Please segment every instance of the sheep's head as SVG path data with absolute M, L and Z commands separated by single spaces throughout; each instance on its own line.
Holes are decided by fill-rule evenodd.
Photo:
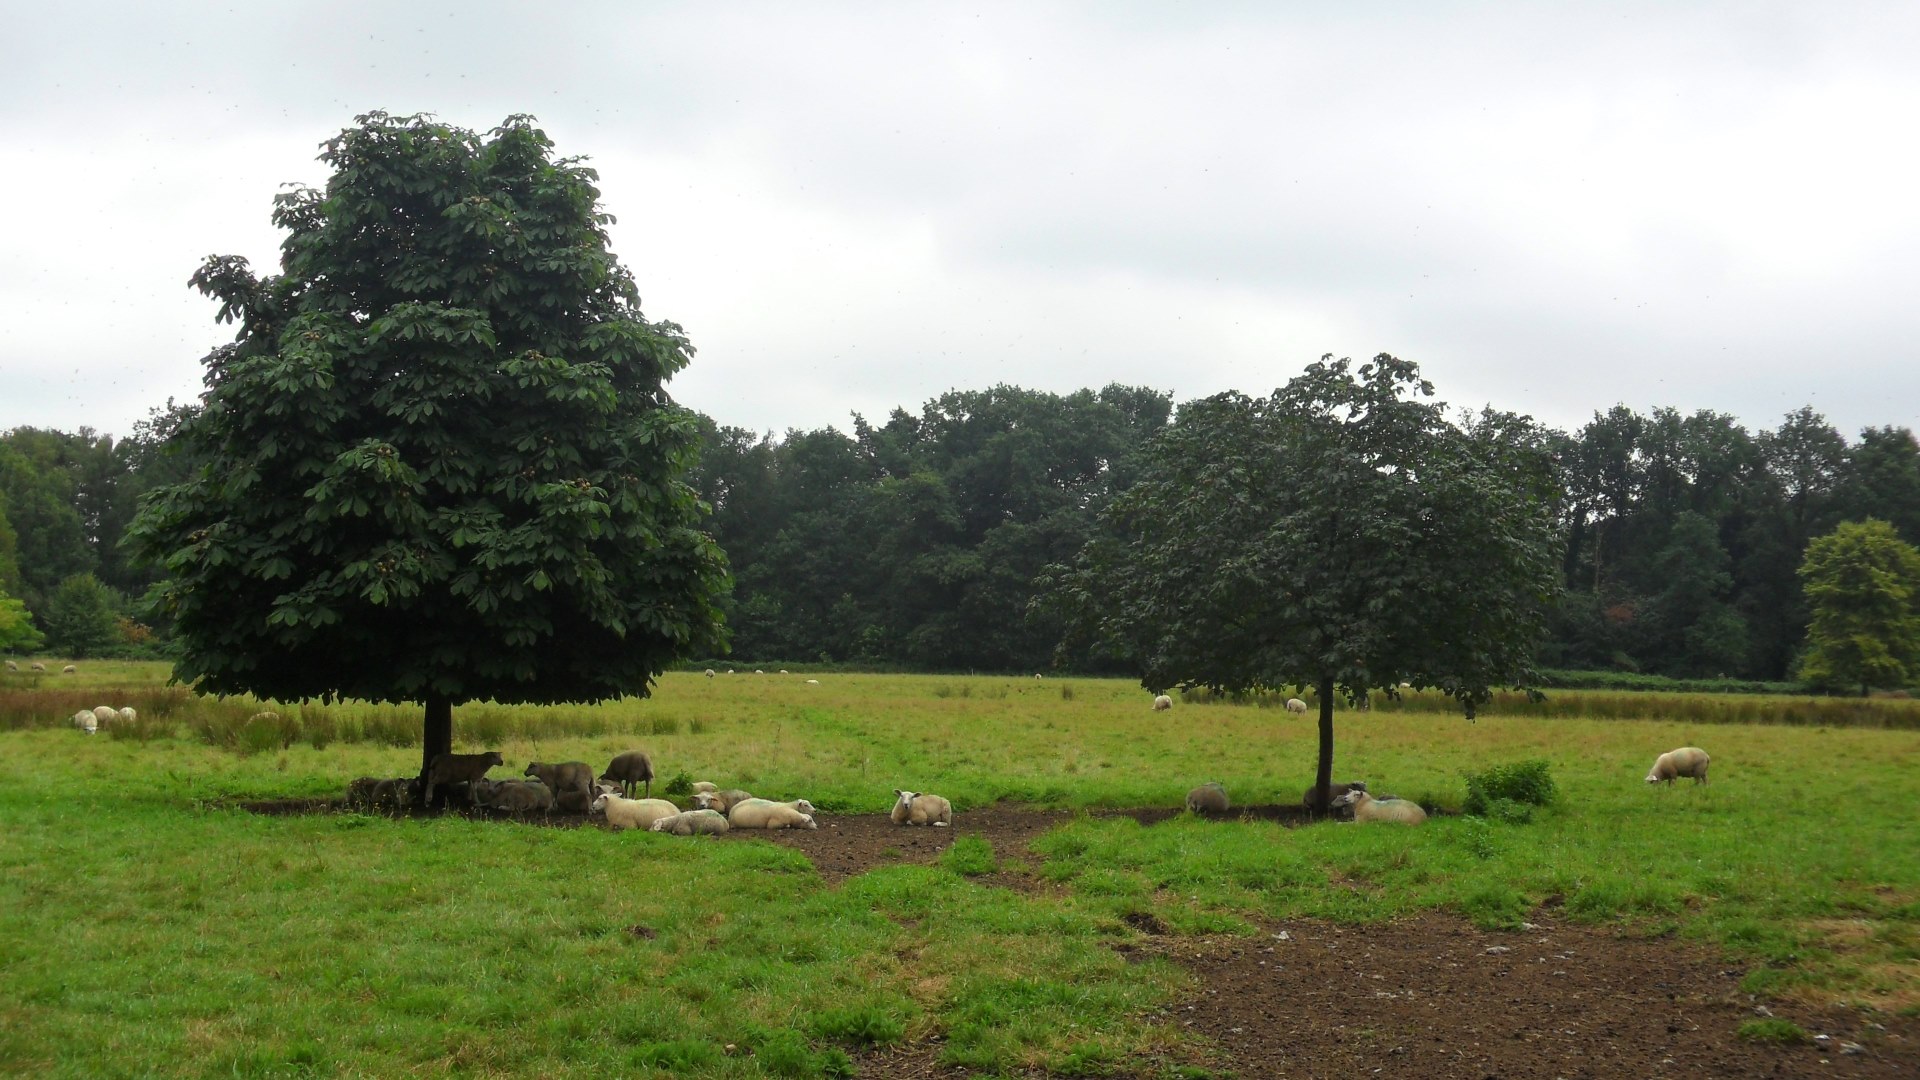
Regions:
M 530 762 L 524 771 L 523 776 L 533 777 L 538 776 L 538 771 L 542 763 L 534 762 Z
M 1333 801 L 1333 805 L 1343 806 L 1356 804 L 1367 794 L 1363 787 L 1354 787 Z
M 801 813 L 810 816 L 815 813 L 815 807 L 807 800 L 803 798 L 795 801 L 795 808 Z
M 897 804 L 901 806 L 910 806 L 917 793 L 910 791 L 896 788 Z
M 1658 774 L 1658 769 L 1656 768 L 1645 777 L 1645 782 L 1650 784 L 1659 782 L 1661 778 Z
M 710 809 L 717 798 L 716 793 L 702 791 L 694 793 L 693 800 L 697 809 Z
M 602 793 L 594 799 L 589 808 L 589 812 L 595 814 L 604 814 L 609 801 L 610 796 L 606 793 Z
M 504 765 L 504 760 L 501 754 L 496 751 L 491 751 L 486 754 L 486 758 L 490 767 Z

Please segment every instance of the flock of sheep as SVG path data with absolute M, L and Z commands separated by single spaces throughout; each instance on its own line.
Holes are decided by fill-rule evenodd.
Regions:
M 131 707 L 114 708 L 110 706 L 103 705 L 90 709 L 82 709 L 75 713 L 71 719 L 72 725 L 90 735 L 95 734 L 100 726 L 110 726 L 121 723 L 132 723 L 137 720 L 137 711 Z
M 45 673 L 48 669 L 45 662 L 34 661 L 29 664 L 29 673 Z M 10 660 L 5 662 L 5 669 L 11 673 L 18 673 L 21 669 L 16 661 Z M 61 668 L 63 674 L 77 674 L 77 665 L 69 663 Z
M 399 810 L 418 799 L 430 805 L 438 792 L 462 789 L 471 806 L 519 814 L 560 811 L 601 815 L 614 831 L 643 830 L 681 836 L 722 834 L 733 829 L 818 829 L 814 806 L 804 798 L 783 802 L 760 798 L 740 789 L 723 790 L 709 780 L 693 783 L 692 810 L 649 794 L 655 770 L 648 754 L 637 750 L 618 754 L 598 776 L 586 762 L 529 763 L 520 778 L 493 780 L 486 773 L 505 762 L 497 750 L 476 754 L 441 753 L 434 758 L 423 777 L 357 778 L 347 786 L 345 802 L 350 809 Z M 895 789 L 896 801 L 889 818 L 896 824 L 950 826 L 952 817 L 951 803 L 941 796 Z M 632 798 L 638 785 L 642 797 Z

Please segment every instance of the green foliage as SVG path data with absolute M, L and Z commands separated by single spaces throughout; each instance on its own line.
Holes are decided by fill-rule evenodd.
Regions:
M 1462 808 L 1466 813 L 1516 823 L 1531 821 L 1531 807 L 1551 805 L 1556 796 L 1556 787 L 1550 773 L 1550 763 L 1544 759 L 1497 765 L 1480 772 L 1469 772 L 1466 777 L 1467 796 Z
M 1888 522 L 1870 518 L 1862 522 L 1847 522 L 1809 545 L 1799 571 L 1813 616 L 1799 677 L 1810 683 L 1859 688 L 1863 694 L 1872 686 L 1905 687 L 1920 679 L 1920 550 L 1900 539 Z
M 121 637 L 117 621 L 120 603 L 111 590 L 89 572 L 64 579 L 47 602 L 43 613 L 48 646 L 57 654 L 79 658 L 99 656 L 111 652 Z
M 1812 1042 L 1811 1036 L 1794 1022 L 1782 1018 L 1769 1017 L 1742 1023 L 1737 1030 L 1738 1037 L 1751 1041 L 1784 1045 L 1798 1045 Z
M 551 141 L 525 117 L 511 117 L 486 137 L 427 119 L 370 113 L 326 143 L 321 157 L 333 170 L 324 190 L 299 188 L 277 197 L 273 222 L 286 231 L 280 274 L 256 279 L 240 257 L 211 257 L 192 280 L 239 329 L 234 342 L 209 355 L 204 408 L 177 425 L 185 479 L 157 487 L 127 534 L 137 552 L 164 565 L 169 581 L 160 599 L 182 645 L 177 675 L 205 691 L 301 700 L 561 702 L 643 694 L 672 659 L 723 645 L 714 599 L 725 577 L 723 556 L 701 527 L 702 505 L 682 477 L 695 458 L 698 423 L 663 390 L 693 351 L 677 325 L 643 318 L 634 282 L 609 251 L 594 170 L 552 154 Z
M 0 653 L 8 654 L 33 652 L 44 646 L 45 638 L 33 624 L 33 618 L 23 601 L 7 595 L 4 591 L 0 591 Z
M 691 795 L 693 781 L 685 771 L 680 771 L 662 785 L 662 794 L 668 798 L 681 798 Z
M 904 1037 L 905 1025 L 891 1010 L 875 1005 L 861 1005 L 848 1007 L 823 1009 L 812 1017 L 809 1028 L 817 1036 L 858 1047 L 884 1046 L 898 1042 Z
M 1556 669 L 1542 669 L 1540 684 L 1541 689 L 1580 689 L 1719 694 L 1796 694 L 1806 689 L 1801 683 L 1727 678 L 1685 678 L 1621 671 L 1591 671 Z
M 991 843 L 982 837 L 970 835 L 958 836 L 941 857 L 941 864 L 956 873 L 970 877 L 994 873 L 999 867 Z

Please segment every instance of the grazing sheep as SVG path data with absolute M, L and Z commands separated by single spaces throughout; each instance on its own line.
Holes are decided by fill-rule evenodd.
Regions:
M 482 778 L 491 767 L 502 766 L 504 762 L 500 752 L 490 751 L 479 754 L 458 754 L 443 752 L 435 756 L 429 766 L 425 780 L 425 803 L 431 805 L 437 787 L 443 784 L 471 783 Z
M 780 669 L 777 674 L 784 675 L 788 675 L 789 671 L 786 669 Z
M 62 674 L 73 674 L 77 673 L 77 666 L 72 664 L 67 664 L 62 669 Z
M 130 706 L 119 708 L 118 712 L 119 720 L 125 723 L 133 723 L 137 721 L 138 717 L 137 711 Z
M 896 802 L 890 813 L 890 820 L 895 824 L 922 825 L 941 827 L 951 826 L 952 810 L 949 800 L 938 795 L 895 789 Z
M 1645 779 L 1647 783 L 1665 782 L 1670 788 L 1673 780 L 1679 777 L 1692 777 L 1697 785 L 1708 782 L 1708 768 L 1711 759 L 1705 751 L 1695 747 L 1682 747 L 1659 756 Z
M 1196 813 L 1215 814 L 1224 814 L 1230 810 L 1230 802 L 1222 784 L 1214 781 L 1196 788 L 1188 793 L 1185 804 L 1188 811 Z
M 1339 804 L 1352 806 L 1355 823 L 1382 822 L 1402 823 L 1411 825 L 1424 823 L 1428 815 L 1417 803 L 1399 799 L 1374 799 L 1363 789 L 1353 789 L 1340 798 Z
M 770 829 L 795 828 L 817 829 L 812 804 L 803 799 L 783 803 L 750 798 L 739 803 L 730 805 L 726 816 L 732 828 L 747 828 Z
M 754 672 L 755 675 L 764 675 L 765 671 L 762 669 L 756 669 Z
M 47 670 L 45 663 L 36 661 L 30 664 L 30 671 L 34 672 L 43 673 Z
M 553 792 L 556 802 L 576 792 L 584 796 L 592 791 L 595 779 L 593 771 L 585 762 L 571 761 L 559 763 L 530 762 L 524 771 L 523 776 L 537 777 Z M 589 798 L 579 808 L 585 810 Z
M 644 783 L 646 796 L 650 796 L 650 785 L 654 775 L 654 769 L 649 755 L 642 751 L 635 750 L 622 753 L 614 757 L 599 780 L 620 783 L 622 794 L 630 798 L 632 794 L 632 786 L 637 783 Z
M 1153 711 L 1166 711 L 1172 709 L 1172 700 L 1170 695 L 1162 694 L 1157 696 L 1153 699 L 1152 706 Z
M 645 798 L 636 800 L 628 799 L 616 794 L 603 794 L 592 801 L 591 812 L 605 814 L 608 824 L 616 831 L 631 829 L 648 830 L 656 820 L 680 814 L 680 809 L 668 800 Z
M 710 679 L 716 676 L 714 669 L 708 668 L 704 672 L 704 676 Z
M 697 809 L 654 820 L 649 830 L 678 836 L 725 834 L 731 828 L 728 819 L 716 811 L 704 809 Z
M 1368 786 L 1366 780 L 1340 783 L 1329 783 L 1329 810 L 1337 817 L 1351 821 L 1352 815 L 1351 808 L 1340 802 L 1341 797 L 1351 790 L 1366 791 Z M 1317 784 L 1306 789 L 1301 802 L 1304 807 L 1314 808 Z
M 804 681 L 806 685 L 820 685 L 820 680 L 816 679 L 808 679 Z
M 10 660 L 5 662 L 5 669 L 10 672 L 18 672 L 19 668 L 17 662 Z
M 121 715 L 112 706 L 96 706 L 92 711 L 99 724 L 104 725 L 110 725 L 119 721 Z
M 90 735 L 95 733 L 98 725 L 98 719 L 91 710 L 81 709 L 70 719 L 73 725 Z
M 1297 698 L 1289 698 L 1285 703 L 1285 709 L 1290 713 L 1299 714 L 1303 714 L 1308 711 L 1308 707 L 1305 701 L 1296 697 Z
M 359 809 L 371 807 L 375 790 L 381 781 L 374 777 L 358 777 L 347 785 L 344 804 L 348 809 Z

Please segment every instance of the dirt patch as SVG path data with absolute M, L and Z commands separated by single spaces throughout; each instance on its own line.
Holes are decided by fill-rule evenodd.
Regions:
M 1562 922 L 1551 904 L 1543 906 L 1533 929 L 1512 933 L 1480 931 L 1448 915 L 1429 914 L 1386 926 L 1346 927 L 1307 921 L 1268 925 L 1255 937 L 1175 937 L 1155 915 L 1138 914 L 1126 921 L 1138 936 L 1117 946 L 1129 959 L 1167 958 L 1194 973 L 1200 990 L 1156 1018 L 1201 1033 L 1218 1048 L 1209 1067 L 1244 1078 L 1391 1076 L 1411 1078 L 1811 1077 L 1920 1077 L 1920 1017 L 1752 999 L 1737 989 L 1745 970 L 1718 960 L 1712 950 L 1671 939 L 1642 939 Z M 896 827 L 883 815 L 819 815 L 820 829 L 735 832 L 721 842 L 761 839 L 804 851 L 831 886 L 881 865 L 934 862 L 961 835 L 990 841 L 1004 869 L 977 881 L 1026 890 L 1054 888 L 1034 876 L 1028 843 L 1073 816 L 1068 812 L 995 805 L 959 813 L 952 828 Z M 861 1060 L 863 1077 L 961 1077 L 965 1072 L 937 1065 L 940 1044 L 931 1042 L 891 1047 Z M 1815 1041 L 1785 1046 L 1741 1039 L 1738 1028 L 1769 1015 L 1795 1024 Z M 259 814 L 338 812 L 334 799 L 241 804 Z M 1301 806 L 1239 808 L 1228 815 L 1302 825 L 1312 818 Z M 519 819 L 555 827 L 605 826 L 580 814 Z M 1152 826 L 1176 811 L 1153 808 L 1118 812 Z M 1163 1064 L 1114 1075 L 1165 1076 Z

